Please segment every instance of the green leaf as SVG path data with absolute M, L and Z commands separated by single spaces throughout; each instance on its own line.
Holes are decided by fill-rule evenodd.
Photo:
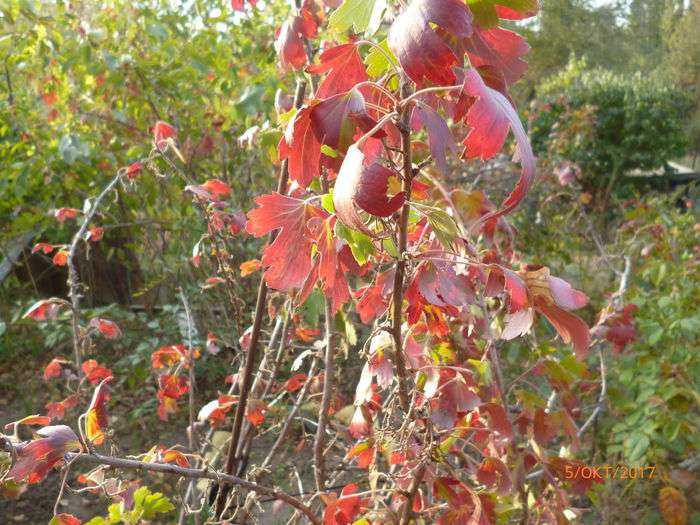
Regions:
M 626 439 L 623 445 L 626 459 L 631 463 L 642 459 L 648 450 L 650 443 L 649 437 L 641 433 L 635 432 Z
M 447 249 L 449 249 L 452 243 L 459 233 L 457 226 L 453 218 L 444 211 L 437 208 L 431 208 L 427 215 L 428 220 L 436 236 L 442 245 Z
M 365 59 L 365 63 L 367 66 L 367 72 L 370 77 L 377 78 L 388 72 L 394 66 L 398 66 L 398 61 L 388 46 L 388 40 L 385 39 L 379 43 L 377 47 L 372 47 Z M 397 86 L 389 86 L 392 90 Z
M 335 228 L 336 234 L 347 242 L 355 259 L 361 266 L 368 262 L 370 256 L 375 253 L 375 249 L 371 239 L 366 235 L 346 227 L 339 222 L 337 222 Z
M 386 0 L 345 0 L 342 5 L 331 14 L 329 21 L 329 29 L 334 32 L 344 33 L 350 30 L 356 33 L 364 33 L 368 37 L 373 35 L 380 27 L 387 4 Z

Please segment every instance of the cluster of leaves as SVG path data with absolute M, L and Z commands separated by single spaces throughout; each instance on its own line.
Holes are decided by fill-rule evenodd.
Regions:
M 608 454 L 620 453 L 630 462 L 671 465 L 697 454 L 698 444 L 693 434 L 697 419 L 696 407 L 698 402 L 700 363 L 695 349 L 699 343 L 700 321 L 695 305 L 700 298 L 697 284 L 700 261 L 697 214 L 673 209 L 663 197 L 643 202 L 629 202 L 625 211 L 621 242 L 624 250 L 638 260 L 628 298 L 636 307 L 635 322 L 639 335 L 629 349 L 615 363 L 617 371 L 611 392 L 612 409 L 621 419 L 611 423 Z

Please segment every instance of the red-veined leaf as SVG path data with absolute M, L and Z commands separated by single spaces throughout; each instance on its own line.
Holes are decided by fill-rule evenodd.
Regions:
M 323 99 L 348 91 L 361 82 L 368 80 L 366 69 L 358 51 L 358 47 L 354 42 L 333 47 L 322 52 L 320 56 L 320 64 L 311 65 L 306 68 L 309 73 L 320 75 L 327 73 L 317 90 L 316 97 Z
M 62 462 L 64 453 L 80 449 L 79 439 L 70 427 L 62 425 L 44 427 L 36 431 L 40 438 L 18 445 L 15 449 L 16 454 L 14 463 L 4 478 L 20 482 L 26 479 L 29 484 L 40 482 L 52 467 Z
M 260 237 L 275 230 L 279 231 L 273 242 L 265 247 L 261 263 L 266 269 L 264 276 L 267 283 L 271 288 L 283 290 L 302 287 L 312 267 L 311 260 L 311 252 L 312 242 L 308 234 L 307 221 L 314 216 L 323 217 L 323 212 L 301 200 L 274 193 L 257 197 L 256 202 L 259 206 L 248 214 L 249 219 L 245 229 L 251 234 Z

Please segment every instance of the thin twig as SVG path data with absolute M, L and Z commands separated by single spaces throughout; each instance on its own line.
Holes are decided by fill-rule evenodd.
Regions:
M 82 360 L 80 329 L 80 303 L 79 278 L 75 263 L 75 259 L 78 247 L 103 200 L 118 183 L 122 175 L 121 169 L 117 174 L 95 199 L 92 204 L 90 210 L 86 213 L 81 226 L 74 236 L 71 243 L 67 260 L 69 296 L 71 300 L 73 341 L 75 366 L 80 372 Z
M 286 503 L 305 514 L 312 523 L 321 525 L 321 521 L 308 506 L 298 499 L 276 489 L 245 480 L 235 476 L 219 472 L 182 467 L 174 464 L 166 464 L 145 462 L 136 460 L 107 456 L 99 454 L 77 453 L 68 453 L 64 456 L 67 462 L 81 462 L 105 465 L 117 468 L 169 474 L 195 479 L 207 479 L 224 482 L 231 485 L 237 485 L 244 489 L 269 496 Z

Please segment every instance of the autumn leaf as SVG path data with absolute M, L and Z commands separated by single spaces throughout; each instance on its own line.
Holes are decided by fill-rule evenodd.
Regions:
M 62 369 L 62 365 L 70 363 L 66 360 L 61 358 L 53 358 L 49 364 L 45 368 L 43 374 L 43 379 L 46 381 L 52 378 L 60 377 Z
M 82 522 L 74 516 L 70 514 L 61 513 L 57 515 L 53 516 L 48 525 L 81 525 Z
M 84 238 L 88 241 L 95 242 L 102 240 L 104 233 L 104 228 L 99 226 L 92 226 L 86 233 Z
M 258 271 L 262 266 L 261 262 L 256 259 L 251 259 L 253 260 L 246 261 L 240 264 L 239 269 L 240 269 L 241 277 L 246 277 Z
M 31 251 L 32 255 L 40 250 L 43 254 L 47 255 L 51 253 L 55 250 L 55 246 L 51 244 L 47 243 L 40 242 L 35 244 Z
M 417 129 L 424 126 L 427 132 L 430 150 L 432 156 L 438 169 L 443 175 L 447 175 L 447 151 L 455 153 L 457 149 L 452 132 L 445 121 L 433 108 L 426 104 L 422 103 L 417 103 L 412 114 L 412 128 Z
M 352 495 L 358 492 L 359 488 L 354 482 L 344 486 L 342 490 L 339 498 L 336 493 L 324 494 L 320 497 L 326 506 L 324 511 L 323 520 L 324 525 L 346 525 L 353 523 L 358 514 L 368 505 L 368 500 Z
M 516 141 L 516 155 L 522 166 L 522 175 L 515 188 L 503 203 L 500 210 L 487 215 L 482 220 L 509 213 L 523 199 L 533 182 L 535 175 L 535 158 L 526 133 L 515 109 L 505 96 L 498 91 L 487 86 L 477 71 L 472 68 L 465 73 L 464 92 L 475 99 L 467 114 L 466 121 L 471 130 L 464 141 L 466 147 L 464 155 L 467 158 L 480 158 L 484 160 L 490 159 L 501 150 L 510 129 L 514 134 Z
M 62 223 L 69 219 L 75 219 L 80 212 L 80 210 L 73 208 L 62 207 L 54 211 L 54 216 L 59 223 Z
M 157 121 L 153 127 L 153 136 L 155 145 L 160 148 L 169 140 L 177 138 L 177 132 L 176 128 L 169 124 L 163 121 Z
M 158 452 L 158 454 L 164 463 L 175 463 L 179 466 L 185 468 L 189 468 L 189 462 L 186 456 L 181 452 L 176 449 L 171 448 L 167 449 L 161 448 Z
M 367 112 L 365 98 L 358 89 L 352 89 L 347 92 L 338 94 L 321 101 L 315 100 L 297 112 L 294 120 L 289 123 L 284 138 L 280 143 L 280 157 L 289 161 L 289 177 L 305 189 L 312 180 L 320 175 L 321 165 L 338 171 L 342 159 L 321 153 L 323 145 L 340 154 L 344 154 L 352 144 L 358 130 L 366 133 L 374 129 L 377 123 Z M 376 139 L 385 136 L 384 130 L 378 130 L 373 135 Z
M 51 418 L 47 416 L 37 415 L 30 415 L 32 416 L 27 416 L 19 420 L 6 424 L 4 428 L 7 429 L 12 429 L 20 425 L 41 426 L 47 425 L 51 422 Z
M 142 173 L 143 167 L 140 161 L 135 161 L 129 165 L 126 169 L 126 174 L 129 179 L 132 180 L 139 176 Z
M 64 454 L 81 448 L 79 439 L 70 427 L 63 425 L 43 427 L 36 432 L 39 438 L 15 447 L 15 459 L 10 469 L 4 477 L 18 482 L 26 480 L 30 485 L 42 480 L 51 468 L 63 461 Z
M 110 376 L 102 381 L 96 388 L 85 417 L 85 430 L 87 439 L 96 445 L 101 445 L 105 439 L 104 430 L 107 425 L 107 419 L 106 402 L 110 399 L 109 388 L 107 384 L 113 378 Z
M 462 0 L 413 0 L 410 4 L 394 21 L 389 31 L 388 41 L 389 47 L 396 56 L 406 73 L 418 86 L 422 87 L 431 82 L 437 85 L 453 85 L 457 79 L 451 67 L 462 64 L 456 53 L 432 26 L 435 25 L 457 39 L 469 38 L 472 33 L 472 14 Z
M 89 325 L 90 327 L 95 329 L 108 339 L 115 339 L 120 337 L 121 333 L 120 329 L 115 322 L 107 319 L 101 318 L 94 318 L 90 320 Z
M 464 45 L 472 67 L 479 68 L 486 66 L 490 66 L 502 76 L 506 84 L 510 85 L 520 79 L 527 69 L 527 63 L 522 58 L 530 49 L 524 38 L 512 31 L 499 27 L 489 29 L 476 28 L 470 38 L 465 40 Z
M 298 373 L 293 376 L 287 380 L 284 387 L 287 392 L 292 393 L 297 391 L 301 389 L 305 383 L 307 379 L 306 374 Z
M 54 255 L 52 259 L 53 264 L 57 266 L 66 266 L 68 262 L 69 252 L 64 249 L 59 249 Z
M 95 385 L 108 378 L 113 376 L 112 370 L 99 364 L 96 360 L 92 359 L 82 362 L 81 368 L 86 377 L 91 384 Z
M 23 316 L 23 318 L 30 318 L 36 321 L 42 321 L 55 320 L 57 317 L 59 309 L 66 302 L 56 298 L 51 298 L 49 299 L 44 299 L 36 302 L 27 310 Z
M 359 54 L 357 44 L 351 43 L 333 47 L 323 51 L 319 58 L 321 63 L 308 66 L 307 72 L 318 75 L 327 74 L 321 82 L 316 92 L 316 97 L 323 99 L 348 91 L 361 82 L 368 80 L 364 64 Z
M 275 48 L 280 58 L 280 64 L 284 70 L 293 69 L 301 69 L 308 61 L 304 38 L 312 38 L 316 35 L 317 27 L 315 20 L 309 10 L 304 8 L 299 16 L 290 16 L 282 25 L 275 41 Z
M 301 200 L 274 193 L 257 197 L 256 202 L 259 207 L 251 211 L 248 215 L 249 220 L 246 227 L 247 232 L 259 238 L 273 231 L 280 230 L 274 240 L 264 249 L 261 263 L 265 269 L 264 278 L 270 288 L 284 290 L 302 287 L 312 267 L 311 258 L 311 249 L 312 243 L 307 226 L 308 219 L 312 217 L 323 217 L 323 212 Z
M 333 202 L 338 219 L 349 227 L 371 236 L 375 235 L 366 225 L 357 212 L 358 208 L 378 217 L 388 217 L 402 206 L 405 200 L 405 195 L 401 192 L 390 198 L 387 195 L 389 177 L 396 175 L 392 171 L 376 163 L 365 165 L 365 154 L 354 144 L 348 151 L 337 178 L 336 184 L 333 194 Z
M 189 191 L 201 198 L 205 200 L 219 200 L 223 197 L 228 197 L 231 193 L 231 187 L 225 182 L 218 179 L 211 179 L 200 185 L 189 185 L 185 187 L 185 191 Z
M 374 462 L 375 454 L 375 448 L 372 442 L 367 440 L 360 442 L 351 448 L 346 455 L 346 460 L 356 459 L 358 467 L 364 469 L 368 469 L 370 465 Z

